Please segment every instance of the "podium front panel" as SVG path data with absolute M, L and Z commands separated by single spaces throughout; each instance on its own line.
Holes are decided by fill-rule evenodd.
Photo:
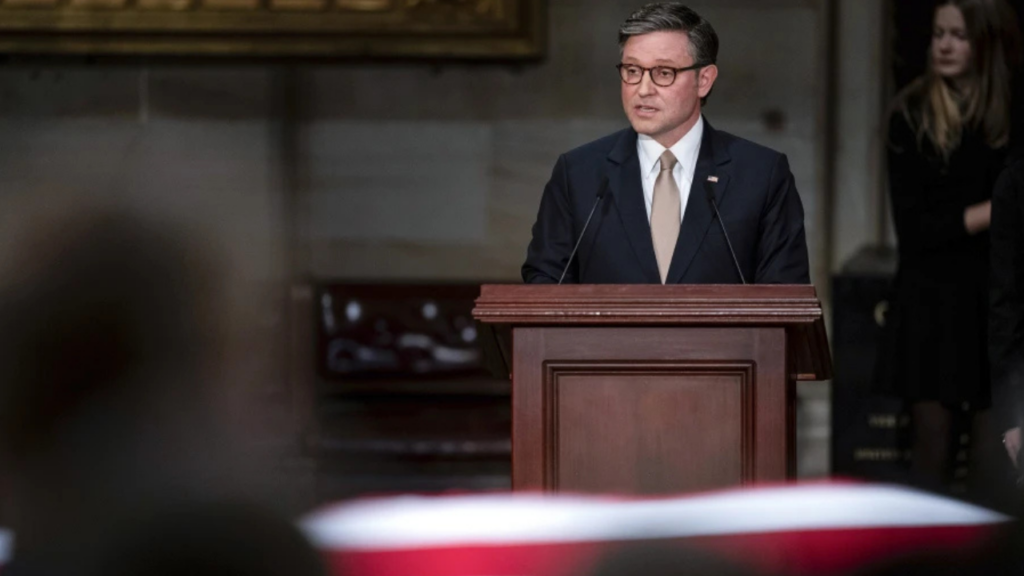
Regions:
M 784 328 L 593 328 L 533 327 L 514 330 L 515 363 L 513 373 L 513 489 L 525 490 L 654 494 L 708 490 L 758 481 L 785 479 L 791 469 L 792 407 L 787 396 L 786 337 Z

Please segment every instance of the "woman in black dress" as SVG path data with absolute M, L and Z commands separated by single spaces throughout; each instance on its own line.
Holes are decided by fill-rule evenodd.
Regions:
M 992 187 L 1003 165 L 1009 134 L 1011 79 L 1019 52 L 1019 35 L 1013 10 L 1002 0 L 957 0 L 940 2 L 935 11 L 928 70 L 898 95 L 890 118 L 888 166 L 891 201 L 898 244 L 899 262 L 883 351 L 878 362 L 883 390 L 901 397 L 909 404 L 913 426 L 912 469 L 919 484 L 940 490 L 947 487 L 951 470 L 954 413 L 968 406 L 974 422 L 973 477 L 978 477 L 988 442 L 999 448 L 998 434 L 988 430 L 986 408 L 990 406 L 986 338 L 990 214 Z

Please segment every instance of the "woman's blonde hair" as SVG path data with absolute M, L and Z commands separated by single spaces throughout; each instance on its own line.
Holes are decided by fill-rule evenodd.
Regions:
M 934 71 L 929 50 L 928 69 L 897 96 L 896 105 L 916 131 L 919 147 L 927 139 L 946 160 L 959 144 L 965 128 L 977 129 L 988 146 L 998 148 L 1008 144 L 1010 133 L 1010 112 L 1013 75 L 1020 66 L 1022 41 L 1015 12 L 1005 0 L 944 0 L 937 3 L 936 9 L 949 5 L 958 8 L 963 16 L 971 49 L 971 60 L 968 75 L 958 91 Z

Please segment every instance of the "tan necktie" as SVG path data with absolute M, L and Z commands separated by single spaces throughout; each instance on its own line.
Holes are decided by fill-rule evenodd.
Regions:
M 655 181 L 651 213 L 651 224 L 652 238 L 662 283 L 666 282 L 669 269 L 680 230 L 680 192 L 672 174 L 677 158 L 667 149 L 660 158 L 660 171 Z

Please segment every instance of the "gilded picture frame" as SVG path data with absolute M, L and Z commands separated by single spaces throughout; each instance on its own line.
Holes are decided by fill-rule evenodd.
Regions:
M 537 59 L 544 52 L 546 0 L 0 0 L 0 54 L 65 54 L 372 58 Z

